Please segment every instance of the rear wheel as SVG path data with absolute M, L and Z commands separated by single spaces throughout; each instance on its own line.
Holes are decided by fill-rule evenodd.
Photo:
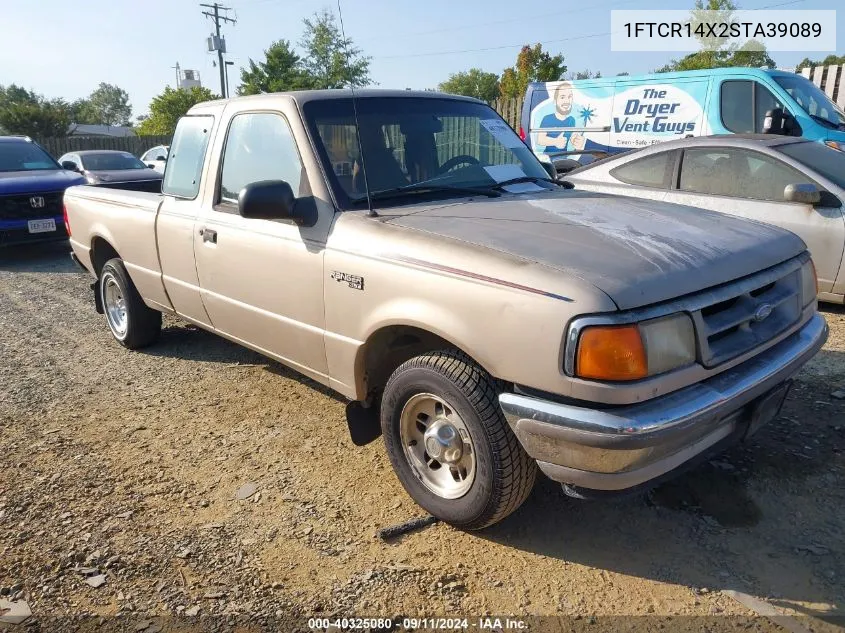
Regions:
M 388 455 L 400 481 L 417 503 L 439 519 L 465 529 L 481 529 L 499 521 L 517 509 L 530 494 L 536 475 L 536 464 L 524 451 L 505 420 L 498 402 L 500 385 L 467 357 L 456 351 L 439 351 L 413 358 L 398 368 L 388 381 L 382 398 L 381 421 Z
M 149 345 L 156 341 L 160 335 L 162 318 L 161 313 L 146 306 L 128 274 L 121 259 L 115 258 L 106 262 L 101 271 L 99 282 L 99 290 L 103 308 L 110 329 L 114 337 L 120 344 L 129 349 L 138 349 Z

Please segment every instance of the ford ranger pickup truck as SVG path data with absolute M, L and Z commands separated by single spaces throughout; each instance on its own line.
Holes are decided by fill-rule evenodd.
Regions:
M 582 497 L 642 489 L 749 435 L 778 414 L 793 376 L 827 339 L 827 324 L 817 311 L 815 272 L 804 243 L 793 234 L 772 226 L 687 207 L 579 191 L 553 179 L 529 149 L 488 105 L 473 99 L 428 92 L 336 90 L 269 94 L 199 104 L 178 122 L 160 194 L 77 186 L 68 190 L 65 201 L 74 258 L 92 275 L 96 302 L 117 342 L 132 350 L 152 344 L 160 333 L 162 313 L 174 315 L 283 363 L 348 397 L 347 419 L 352 441 L 361 445 L 382 435 L 396 476 L 415 501 L 434 516 L 465 529 L 479 529 L 499 521 L 519 507 L 531 491 L 538 468 L 572 495 Z
M 62 213 L 62 196 L 67 187 L 85 183 L 85 178 L 78 174 L 64 169 L 39 145 L 26 136 L 0 136 L 0 246 L 16 244 L 68 239 Z

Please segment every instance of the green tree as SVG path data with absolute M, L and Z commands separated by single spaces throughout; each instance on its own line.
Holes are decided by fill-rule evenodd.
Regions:
M 67 103 L 60 99 L 49 100 L 40 95 L 13 84 L 5 88 L 0 85 L 0 129 L 9 134 L 22 134 L 41 139 L 51 137 L 63 137 L 67 135 L 70 125 L 70 109 Z
M 335 21 L 334 15 L 325 9 L 304 20 L 305 29 L 300 45 L 303 52 L 302 66 L 313 83 L 312 87 L 322 89 L 340 88 L 350 86 L 366 86 L 372 83 L 369 74 L 370 57 L 364 56 L 359 48 L 355 47 L 351 38 L 344 38 Z
M 805 58 L 800 62 L 796 68 L 796 72 L 800 72 L 803 68 L 808 67 L 836 65 L 840 65 L 845 64 L 845 55 L 838 56 L 834 54 L 832 54 L 825 57 L 824 59 L 815 61 Z
M 259 63 L 249 58 L 249 67 L 241 69 L 241 84 L 236 91 L 240 95 L 249 95 L 311 88 L 315 84 L 305 71 L 301 59 L 294 51 L 288 41 L 280 40 L 273 43 L 269 48 L 264 51 L 265 60 Z
M 528 84 L 535 81 L 556 81 L 562 79 L 567 70 L 562 53 L 554 56 L 542 50 L 542 45 L 538 43 L 533 47 L 526 45 L 522 47 L 513 67 L 505 69 L 500 80 L 500 93 L 502 97 L 509 98 L 521 97 L 525 94 Z
M 439 84 L 438 90 L 449 93 L 473 97 L 490 103 L 499 96 L 499 77 L 496 73 L 486 72 L 478 68 L 472 68 L 467 71 L 451 74 L 447 80 Z
M 704 36 L 697 37 L 703 49 L 677 59 L 654 71 L 659 73 L 664 72 L 699 70 L 728 67 L 764 67 L 773 68 L 775 64 L 762 43 L 751 39 L 740 47 L 721 38 Z M 729 22 L 733 13 L 738 7 L 730 0 L 696 0 L 694 7 L 691 11 L 690 23 L 693 30 L 707 20 L 714 21 Z M 704 11 L 715 12 L 715 14 L 705 15 Z
M 601 78 L 602 76 L 600 71 L 593 73 L 588 68 L 583 71 L 578 71 L 574 73 L 570 73 L 570 79 L 577 80 L 581 80 L 595 78 Z
M 82 98 L 71 102 L 69 106 L 71 121 L 76 124 L 98 124 L 96 113 L 92 107 L 90 101 L 86 98 Z
M 127 92 L 116 85 L 101 82 L 87 99 L 96 124 L 115 126 L 127 125 L 131 119 L 132 111 Z
M 163 93 L 153 98 L 149 107 L 149 116 L 138 124 L 136 129 L 139 136 L 150 135 L 171 135 L 174 131 L 178 121 L 193 105 L 218 98 L 206 87 L 193 87 L 189 89 L 174 89 L 168 86 Z

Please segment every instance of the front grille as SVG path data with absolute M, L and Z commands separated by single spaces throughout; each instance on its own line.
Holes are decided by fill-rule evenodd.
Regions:
M 0 196 L 0 220 L 23 220 L 57 216 L 62 215 L 62 192 L 53 192 L 51 193 L 40 193 L 6 196 Z M 43 198 L 43 208 L 36 199 L 36 206 L 33 206 L 33 198 Z
M 801 315 L 801 268 L 789 271 L 772 281 L 769 275 L 758 275 L 747 280 L 726 296 L 720 296 L 718 301 L 692 312 L 697 334 L 701 362 L 705 367 L 710 368 L 737 357 L 772 339 L 797 322 Z

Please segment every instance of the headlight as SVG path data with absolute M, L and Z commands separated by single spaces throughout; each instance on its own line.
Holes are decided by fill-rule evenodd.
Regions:
M 835 141 L 829 140 L 825 141 L 825 145 L 833 149 L 840 151 L 845 151 L 845 144 Z
M 616 381 L 629 381 L 649 377 L 688 365 L 695 361 L 695 336 L 691 319 L 686 314 L 678 314 L 629 325 L 598 325 L 585 327 L 581 333 L 577 345 L 575 375 L 582 378 Z
M 818 293 L 818 286 L 816 270 L 812 259 L 809 259 L 802 267 L 801 273 L 802 277 L 802 288 L 803 306 L 809 305 L 816 297 Z

